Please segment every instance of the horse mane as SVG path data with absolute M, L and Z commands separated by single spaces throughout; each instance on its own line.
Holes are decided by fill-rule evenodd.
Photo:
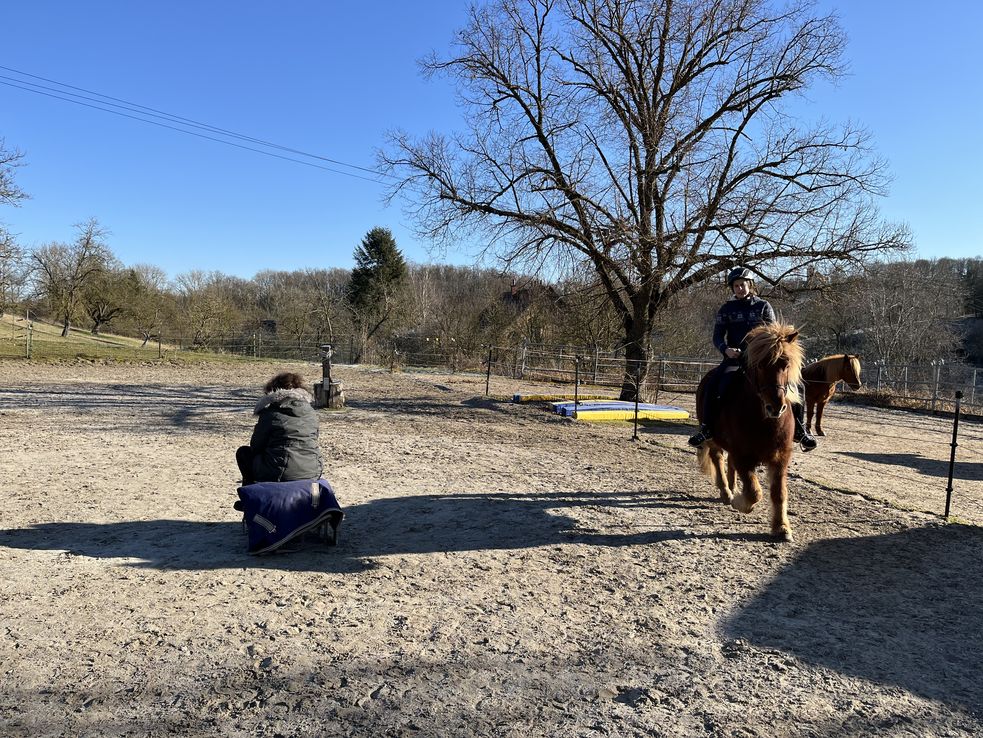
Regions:
M 858 383 L 861 382 L 861 367 L 860 362 L 858 357 L 854 355 L 847 355 L 848 362 L 851 368 Z
M 788 384 L 787 397 L 790 402 L 797 403 L 801 401 L 798 392 L 798 386 L 802 380 L 802 368 L 804 353 L 802 346 L 797 340 L 797 331 L 793 325 L 778 323 L 759 326 L 748 333 L 747 338 L 746 365 L 750 368 L 761 365 L 773 364 L 784 357 L 788 362 Z

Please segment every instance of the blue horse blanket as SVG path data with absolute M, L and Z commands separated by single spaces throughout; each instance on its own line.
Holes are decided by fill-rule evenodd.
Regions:
M 308 532 L 331 529 L 330 537 L 324 535 L 332 546 L 337 540 L 337 530 L 344 516 L 339 506 L 330 483 L 324 479 L 283 482 L 264 482 L 238 487 L 239 499 L 233 507 L 243 513 L 243 523 L 248 536 L 248 553 L 261 554 L 273 552 L 288 542 Z

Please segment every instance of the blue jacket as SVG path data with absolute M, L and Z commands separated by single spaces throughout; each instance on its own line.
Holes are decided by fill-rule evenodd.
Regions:
M 727 348 L 744 349 L 745 336 L 755 327 L 776 322 L 774 310 L 768 302 L 754 295 L 739 300 L 733 297 L 718 310 L 715 321 L 713 336 L 714 345 L 724 356 Z

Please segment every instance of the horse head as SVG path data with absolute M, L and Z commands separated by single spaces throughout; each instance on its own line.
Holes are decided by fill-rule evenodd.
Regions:
M 859 390 L 862 384 L 861 375 L 861 366 L 858 356 L 847 354 L 844 358 L 844 364 L 843 379 L 852 390 Z
M 801 381 L 803 350 L 798 341 L 798 332 L 793 326 L 785 324 L 771 324 L 757 327 L 747 335 L 747 349 L 745 353 L 745 368 L 749 381 L 760 399 L 765 417 L 779 418 L 789 409 L 789 405 L 800 402 L 798 386 Z

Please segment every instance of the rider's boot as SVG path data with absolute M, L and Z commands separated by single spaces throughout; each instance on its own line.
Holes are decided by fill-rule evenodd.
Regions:
M 818 447 L 818 441 L 805 428 L 800 418 L 795 416 L 795 428 L 794 441 L 800 444 L 803 451 L 808 452 Z
M 708 425 L 703 424 L 695 434 L 688 439 L 689 446 L 699 447 L 713 436 Z

